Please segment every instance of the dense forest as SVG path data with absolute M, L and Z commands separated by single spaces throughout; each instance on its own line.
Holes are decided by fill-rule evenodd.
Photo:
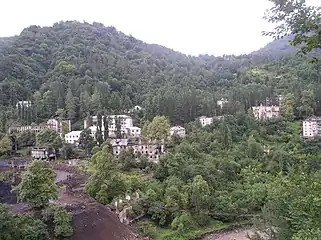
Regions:
M 71 21 L 57 23 L 50 27 L 31 26 L 23 30 L 20 35 L 2 40 L 0 51 L 0 82 L 1 128 L 3 132 L 12 122 L 21 123 L 41 122 L 56 115 L 71 119 L 74 124 L 74 129 L 81 128 L 81 119 L 100 110 L 104 110 L 111 113 L 120 113 L 136 105 L 142 106 L 145 110 L 145 119 L 151 119 L 156 115 L 167 115 L 173 124 L 184 124 L 202 115 L 221 115 L 220 109 L 216 107 L 216 100 L 225 97 L 231 102 L 224 111 L 228 113 L 234 113 L 240 110 L 245 112 L 252 106 L 264 103 L 267 97 L 274 99 L 276 95 L 290 93 L 294 95 L 296 103 L 300 103 L 301 99 L 313 89 L 312 96 L 316 103 L 313 109 L 316 114 L 320 112 L 319 95 L 321 88 L 318 82 L 320 78 L 320 63 L 309 63 L 304 56 L 294 56 L 296 47 L 291 47 L 282 40 L 277 40 L 260 50 L 249 55 L 216 57 L 207 55 L 195 57 L 182 54 L 158 45 L 148 44 L 119 32 L 113 27 L 107 27 L 98 23 L 91 24 Z M 18 100 L 31 100 L 32 108 L 15 108 Z M 279 57 L 279 52 L 285 53 Z

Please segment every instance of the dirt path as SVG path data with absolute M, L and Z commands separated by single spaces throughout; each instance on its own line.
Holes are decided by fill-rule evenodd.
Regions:
M 225 232 L 219 233 L 214 233 L 204 238 L 203 240 L 249 240 L 248 235 L 249 233 L 250 235 L 251 231 L 250 229 L 240 229 L 238 230 L 233 230 Z
M 67 180 L 68 176 L 69 175 L 73 175 L 69 173 L 68 172 L 59 170 L 55 170 L 56 175 L 55 179 L 55 183 L 57 183 Z

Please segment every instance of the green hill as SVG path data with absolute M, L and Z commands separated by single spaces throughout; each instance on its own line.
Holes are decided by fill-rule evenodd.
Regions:
M 167 115 L 174 124 L 187 122 L 201 115 L 219 114 L 220 110 L 216 105 L 216 100 L 226 96 L 232 104 L 228 111 L 246 110 L 250 107 L 285 91 L 295 91 L 298 95 L 302 89 L 310 88 L 315 90 L 320 77 L 317 64 L 310 64 L 296 56 L 284 56 L 273 52 L 275 42 L 260 51 L 249 55 L 216 57 L 207 55 L 197 57 L 189 56 L 155 44 L 147 44 L 131 36 L 126 35 L 112 27 L 106 27 L 98 22 L 93 24 L 70 21 L 57 23 L 50 27 L 31 26 L 23 30 L 19 36 L 0 40 L 0 106 L 3 130 L 12 122 L 19 122 L 23 123 L 40 122 L 55 115 L 58 109 L 60 113 L 74 122 L 100 110 L 111 112 L 120 112 L 138 104 L 146 109 L 146 119 L 158 114 Z M 31 109 L 15 109 L 18 100 L 30 100 L 34 103 Z M 284 39 L 278 44 L 285 45 Z

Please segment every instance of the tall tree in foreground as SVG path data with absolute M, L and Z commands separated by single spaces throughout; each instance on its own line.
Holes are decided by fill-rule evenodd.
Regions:
M 99 146 L 103 143 L 104 139 L 103 141 L 102 130 L 102 116 L 101 112 L 98 112 L 97 115 L 97 125 L 96 138 L 97 142 L 99 145 Z
M 22 175 L 21 183 L 14 189 L 17 193 L 19 199 L 27 201 L 30 206 L 36 208 L 40 208 L 44 207 L 48 205 L 50 200 L 57 198 L 58 194 L 58 189 L 54 182 L 55 176 L 54 170 L 52 168 L 47 162 L 39 160 L 34 160 L 28 167 L 26 173 L 25 171 Z
M 263 32 L 263 34 L 268 36 L 272 36 L 277 39 L 292 34 L 294 35 L 294 39 L 290 43 L 295 46 L 303 43 L 304 44 L 301 50 L 304 54 L 311 52 L 313 49 L 317 49 L 321 48 L 321 8 L 319 7 L 308 6 L 305 0 L 268 0 L 274 4 L 274 6 L 266 12 L 264 18 L 270 22 L 277 25 L 272 32 Z
M 164 116 L 157 116 L 151 121 L 153 122 L 146 122 L 143 128 L 143 136 L 150 140 L 155 140 L 159 141 L 163 140 L 167 140 L 169 133 L 170 126 L 168 118 Z
M 102 120 L 104 129 L 104 141 L 108 141 L 107 140 L 109 136 L 109 121 L 110 121 L 109 117 L 108 117 L 106 112 L 105 112 Z

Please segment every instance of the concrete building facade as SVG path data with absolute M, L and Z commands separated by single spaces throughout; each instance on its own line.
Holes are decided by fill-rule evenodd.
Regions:
M 82 131 L 72 131 L 66 134 L 65 135 L 65 142 L 71 144 L 78 144 L 79 139 Z
M 204 127 L 213 123 L 213 119 L 215 118 L 211 117 L 202 116 L 199 118 L 200 124 L 201 122 L 202 127 Z
M 321 117 L 312 117 L 303 121 L 303 137 L 307 138 L 311 138 L 319 136 L 321 136 Z
M 184 127 L 180 126 L 174 126 L 170 128 L 170 136 L 176 135 L 177 136 L 181 137 L 185 137 L 186 134 L 185 129 Z
M 253 113 L 255 118 L 258 119 L 266 119 L 275 118 L 280 116 L 280 110 L 279 106 L 264 106 L 261 104 L 260 106 L 252 107 Z

